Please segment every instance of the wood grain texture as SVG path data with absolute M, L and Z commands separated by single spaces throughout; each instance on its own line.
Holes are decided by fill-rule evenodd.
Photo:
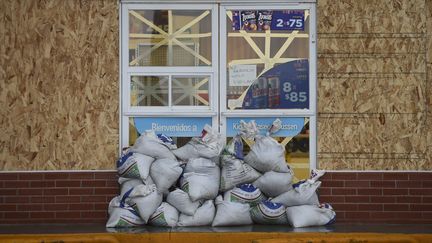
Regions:
M 423 0 L 408 1 L 388 0 L 373 1 L 361 0 L 346 0 L 335 2 L 324 0 L 318 2 L 318 137 L 318 149 L 319 167 L 325 169 L 350 170 L 432 170 L 432 153 L 430 145 L 432 140 L 431 106 L 430 97 L 432 93 L 430 87 L 431 78 L 430 69 L 431 38 L 430 34 L 432 25 L 430 11 L 432 2 Z
M 0 103 L 2 107 L 0 114 L 0 170 L 60 170 L 93 169 L 113 169 L 118 146 L 118 8 L 116 0 L 46 0 L 42 1 L 30 0 L 5 0 L 0 2 L 0 78 Z
M 119 65 L 118 48 L 118 4 L 116 0 L 2 0 L 0 4 L 0 97 L 0 170 L 113 169 L 118 147 L 118 69 Z M 340 1 L 318 0 L 318 127 L 319 131 L 318 144 L 319 167 L 325 169 L 348 170 L 352 169 L 389 170 L 432 170 L 432 1 L 426 0 L 403 1 L 399 0 L 344 0 Z

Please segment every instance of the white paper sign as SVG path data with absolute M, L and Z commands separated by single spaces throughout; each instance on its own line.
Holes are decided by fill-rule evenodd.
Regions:
M 251 85 L 256 78 L 257 73 L 256 66 L 257 65 L 232 65 L 229 69 L 229 85 L 232 86 L 247 86 Z

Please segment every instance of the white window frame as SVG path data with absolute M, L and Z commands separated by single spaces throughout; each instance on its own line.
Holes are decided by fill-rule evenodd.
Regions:
M 142 3 L 122 3 L 120 11 L 120 46 L 119 50 L 121 59 L 120 72 L 120 106 L 119 153 L 121 153 L 123 147 L 129 146 L 129 117 L 212 117 L 213 126 L 217 126 L 219 122 L 218 118 L 219 110 L 218 98 L 219 94 L 218 71 L 219 73 L 219 54 L 218 43 L 219 39 L 218 18 L 218 4 L 198 4 L 172 3 L 168 4 Z M 129 66 L 129 10 L 211 10 L 211 33 L 212 47 L 211 66 Z M 135 75 L 142 76 L 169 76 L 169 99 L 171 99 L 171 76 L 209 76 L 209 96 L 210 106 L 160 106 L 131 106 L 130 101 L 130 88 L 131 76 Z
M 220 131 L 226 138 L 226 119 L 230 117 L 300 117 L 309 118 L 309 152 L 310 168 L 313 169 L 317 168 L 317 123 L 316 119 L 317 113 L 317 58 L 316 35 L 316 4 L 312 3 L 286 4 L 274 4 L 270 3 L 265 5 L 259 4 L 238 5 L 239 4 L 222 4 L 219 11 L 220 33 L 220 85 Z M 228 110 L 226 98 L 227 96 L 227 82 L 228 80 L 226 72 L 227 63 L 226 59 L 227 45 L 227 27 L 226 14 L 227 10 L 240 10 L 243 9 L 253 10 L 266 9 L 309 10 L 309 87 L 309 109 L 279 109 L 235 110 Z
M 168 1 L 164 3 L 159 2 L 127 1 L 121 1 L 120 16 L 120 44 L 119 53 L 121 58 L 120 73 L 120 110 L 119 153 L 129 142 L 129 117 L 212 117 L 213 126 L 219 125 L 219 131 L 226 136 L 226 117 L 309 117 L 309 123 L 310 169 L 317 167 L 317 86 L 316 7 L 315 1 L 301 1 L 304 3 L 298 3 L 290 1 L 276 3 L 270 2 L 263 5 L 262 1 L 247 0 L 243 6 L 241 1 L 219 1 L 201 1 L 209 4 L 196 4 L 192 1 L 186 2 L 178 2 Z M 226 96 L 227 79 L 226 72 L 226 52 L 227 48 L 226 37 L 226 10 L 245 9 L 306 9 L 310 10 L 309 34 L 309 109 L 239 110 L 227 111 Z M 178 10 L 210 9 L 212 13 L 212 66 L 189 67 L 167 66 L 159 67 L 153 66 L 141 67 L 129 66 L 128 36 L 129 32 L 129 16 L 128 12 L 130 9 L 139 10 L 163 10 L 167 9 Z M 130 107 L 130 75 L 143 75 L 147 76 L 166 75 L 195 75 L 200 76 L 207 75 L 211 77 L 209 92 L 210 107 L 191 106 L 183 107 Z

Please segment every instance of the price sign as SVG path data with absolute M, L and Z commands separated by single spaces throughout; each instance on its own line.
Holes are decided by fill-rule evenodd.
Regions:
M 273 18 L 271 28 L 273 30 L 295 30 L 304 31 L 304 26 L 305 28 L 304 21 L 304 11 L 300 11 L 294 10 L 292 11 L 274 11 L 273 14 Z

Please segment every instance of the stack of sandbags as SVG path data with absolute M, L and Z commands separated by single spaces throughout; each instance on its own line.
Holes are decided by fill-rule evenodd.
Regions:
M 120 191 L 120 196 L 113 199 L 109 206 L 109 213 L 110 217 L 106 227 L 133 227 L 139 225 L 149 224 L 160 226 L 176 226 L 178 218 L 178 214 L 177 209 L 166 203 L 162 203 L 164 194 L 168 196 L 169 190 L 178 180 L 183 170 L 173 153 L 172 150 L 177 148 L 171 138 L 161 134 L 156 135 L 153 131 L 147 131 L 139 137 L 131 148 L 127 150 L 117 162 L 117 169 L 119 177 Z
M 313 170 L 310 178 L 294 184 L 292 182 L 294 175 L 291 169 L 285 161 L 285 148 L 270 136 L 281 128 L 281 123 L 278 118 L 273 124 L 265 136 L 259 134 L 257 127 L 254 121 L 248 123 L 242 122 L 242 131 L 226 147 L 221 158 L 222 163 L 221 184 L 220 190 L 225 192 L 224 200 L 231 204 L 217 202 L 216 223 L 212 222 L 214 226 L 246 224 L 250 221 L 220 220 L 223 215 L 236 215 L 227 209 L 235 206 L 240 210 L 249 207 L 250 215 L 253 222 L 259 224 L 290 224 L 294 227 L 317 226 L 333 222 L 335 218 L 335 213 L 330 205 L 323 206 L 319 204 L 318 196 L 316 192 L 321 184 L 318 180 L 325 172 Z M 256 141 L 249 152 L 243 159 L 243 150 L 242 138 Z M 301 211 L 309 211 L 302 215 L 293 213 L 296 207 Z M 249 200 L 252 198 L 261 198 L 257 201 Z M 243 183 L 252 183 L 243 185 Z
M 214 199 L 218 196 L 220 180 L 219 155 L 223 147 L 223 140 L 220 134 L 212 130 L 210 126 L 206 125 L 200 137 L 193 138 L 189 143 L 178 149 L 172 139 L 167 136 L 148 131 L 138 138 L 134 145 L 118 160 L 117 167 L 121 189 L 120 196 L 115 198 L 109 206 L 110 219 L 108 220 L 107 227 L 131 227 L 148 224 L 150 225 L 174 227 L 178 225 L 183 226 L 194 226 L 211 225 L 215 212 Z M 128 224 L 124 222 L 127 217 L 134 219 Z
M 106 227 L 130 227 L 148 224 L 158 226 L 226 226 L 255 224 L 289 224 L 295 227 L 318 226 L 335 222 L 335 213 L 329 204 L 319 204 L 317 190 L 322 183 L 318 180 L 325 172 L 312 169 L 311 177 L 293 184 L 294 173 L 285 161 L 285 148 L 270 136 L 282 127 L 280 120 L 276 120 L 265 135 L 260 135 L 255 122 L 241 122 L 242 130 L 224 148 L 222 135 L 206 125 L 200 137 L 193 138 L 185 145 L 178 149 L 169 137 L 148 131 L 137 139 L 136 143 L 117 162 L 121 195 L 112 200 L 109 207 L 110 218 Z M 243 139 L 251 140 L 255 142 L 248 154 L 243 156 Z

